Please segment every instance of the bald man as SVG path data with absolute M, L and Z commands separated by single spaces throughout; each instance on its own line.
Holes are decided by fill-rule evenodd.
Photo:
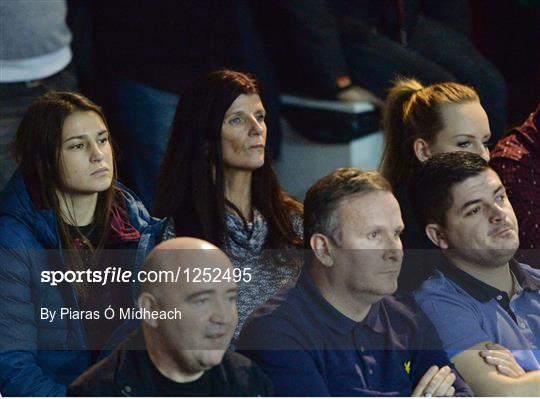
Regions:
M 163 280 L 166 275 L 173 276 L 180 270 L 178 282 L 149 282 L 142 278 L 138 302 L 139 314 L 145 314 L 142 326 L 116 350 L 112 354 L 79 377 L 69 388 L 68 395 L 73 396 L 269 396 L 272 392 L 270 382 L 255 365 L 245 357 L 227 350 L 237 324 L 237 312 L 236 305 L 237 289 L 234 279 L 224 277 L 232 274 L 232 266 L 227 256 L 214 245 L 198 239 L 183 237 L 163 242 L 152 251 L 146 260 L 140 277 L 160 276 Z M 197 270 L 207 267 L 212 271 L 211 278 L 196 278 Z

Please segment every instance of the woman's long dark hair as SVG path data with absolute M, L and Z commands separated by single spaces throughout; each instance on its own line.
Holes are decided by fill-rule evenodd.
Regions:
M 195 236 L 206 240 L 222 248 L 227 245 L 226 212 L 226 200 L 224 192 L 224 169 L 221 142 L 221 128 L 225 113 L 238 96 L 245 94 L 256 94 L 260 96 L 260 90 L 255 80 L 245 74 L 229 70 L 220 70 L 208 74 L 193 82 L 182 95 L 175 115 L 171 135 L 161 169 L 156 198 L 156 216 L 161 217 L 173 216 L 177 235 Z M 292 213 L 302 214 L 302 205 L 281 190 L 273 168 L 270 156 L 266 150 L 264 165 L 253 172 L 251 193 L 253 206 L 258 209 L 267 221 L 269 229 L 269 243 L 272 248 L 281 248 L 301 245 L 301 239 L 293 228 Z
M 54 210 L 62 248 L 69 249 L 70 258 L 67 267 L 74 269 L 79 269 L 84 267 L 82 260 L 77 254 L 81 247 L 81 242 L 86 249 L 97 250 L 104 246 L 109 232 L 110 220 L 110 213 L 115 195 L 115 189 L 113 184 L 105 191 L 98 193 L 97 204 L 91 228 L 95 235 L 97 244 L 95 248 L 81 233 L 76 226 L 69 226 L 64 219 L 67 215 L 62 215 L 58 195 L 64 195 L 67 191 L 63 176 L 61 149 L 62 145 L 62 132 L 64 123 L 67 117 L 78 111 L 88 111 L 95 112 L 107 127 L 106 121 L 101 108 L 82 95 L 69 92 L 50 92 L 36 99 L 30 106 L 23 117 L 16 134 L 15 145 L 15 155 L 33 201 L 38 208 Z

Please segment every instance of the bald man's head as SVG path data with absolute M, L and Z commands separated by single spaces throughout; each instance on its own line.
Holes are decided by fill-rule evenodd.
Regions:
M 203 370 L 220 363 L 225 350 L 229 345 L 237 324 L 237 312 L 236 308 L 237 288 L 233 276 L 233 267 L 229 259 L 220 249 L 209 243 L 199 239 L 183 237 L 162 242 L 150 253 L 145 262 L 142 275 L 153 282 L 141 282 L 139 301 L 139 307 L 152 311 L 170 311 L 177 310 L 181 312 L 181 319 L 158 319 L 144 320 L 144 331 L 146 336 L 151 335 L 154 341 L 159 341 L 161 345 L 177 354 L 178 362 L 192 371 Z
M 162 295 L 163 291 L 171 288 L 175 290 L 182 289 L 182 284 L 185 283 L 193 282 L 194 278 L 193 274 L 199 274 L 198 270 L 202 270 L 209 267 L 223 269 L 231 268 L 232 266 L 227 256 L 218 248 L 212 244 L 200 239 L 188 237 L 180 237 L 165 241 L 155 247 L 147 257 L 142 268 L 143 276 L 147 277 L 145 280 L 140 282 L 140 293 L 147 292 L 157 296 Z

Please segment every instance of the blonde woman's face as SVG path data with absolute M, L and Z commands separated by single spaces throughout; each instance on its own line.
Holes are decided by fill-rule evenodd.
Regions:
M 440 107 L 442 122 L 444 127 L 438 134 L 434 142 L 428 145 L 429 154 L 433 155 L 446 152 L 465 151 L 478 154 L 488 162 L 490 157 L 487 145 L 491 137 L 489 122 L 487 115 L 480 103 L 475 101 L 445 104 Z

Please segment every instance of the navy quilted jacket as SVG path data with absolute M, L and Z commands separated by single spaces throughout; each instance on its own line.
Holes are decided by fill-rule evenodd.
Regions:
M 61 248 L 54 212 L 49 209 L 38 209 L 32 202 L 20 172 L 16 172 L 2 193 L 0 200 L 0 393 L 10 396 L 66 396 L 67 385 L 90 366 L 90 354 L 82 321 L 57 317 L 52 321 L 40 319 L 40 308 L 59 311 L 62 306 L 78 309 L 77 297 L 72 286 L 68 284 L 51 285 L 41 282 L 41 271 L 53 268 L 63 269 L 62 260 L 51 258 L 53 252 L 58 254 L 62 251 L 44 251 Z M 125 200 L 129 221 L 141 235 L 140 240 L 132 245 L 137 252 L 134 268 L 141 266 L 145 256 L 153 247 L 163 225 L 160 221 L 151 217 L 138 198 L 123 186 L 116 184 Z

